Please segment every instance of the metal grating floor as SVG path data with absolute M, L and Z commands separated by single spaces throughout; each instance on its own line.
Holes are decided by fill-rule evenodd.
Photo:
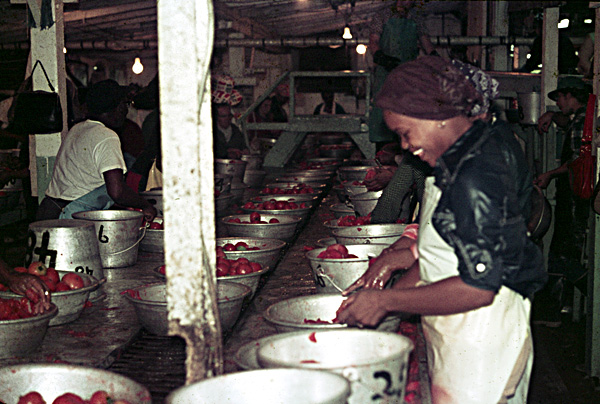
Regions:
M 108 370 L 126 376 L 147 387 L 151 394 L 153 404 L 163 404 L 167 395 L 172 391 L 185 384 L 185 341 L 179 337 L 163 337 L 150 334 L 143 330 L 131 344 L 124 348 Z

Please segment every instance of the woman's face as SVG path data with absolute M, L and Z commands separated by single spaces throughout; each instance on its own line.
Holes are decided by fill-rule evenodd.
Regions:
M 388 127 L 398 135 L 402 147 L 433 167 L 438 159 L 447 151 L 457 138 L 451 134 L 446 126 L 440 127 L 442 121 L 418 119 L 410 117 L 393 112 L 389 110 L 383 110 L 384 119 Z

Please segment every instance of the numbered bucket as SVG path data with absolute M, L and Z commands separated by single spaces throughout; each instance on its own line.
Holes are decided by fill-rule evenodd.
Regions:
M 142 226 L 143 218 L 143 214 L 137 211 L 119 210 L 97 210 L 74 213 L 73 218 L 83 220 L 92 222 L 95 226 L 101 261 L 104 268 L 116 268 L 132 266 L 136 263 L 137 259 L 139 244 L 145 235 L 145 227 Z
M 90 275 L 99 280 L 103 279 L 104 275 L 99 250 L 95 227 L 92 223 L 86 221 L 71 219 L 59 219 L 33 222 L 29 225 L 27 251 L 25 261 L 25 267 L 32 262 L 39 261 L 60 271 L 80 272 Z

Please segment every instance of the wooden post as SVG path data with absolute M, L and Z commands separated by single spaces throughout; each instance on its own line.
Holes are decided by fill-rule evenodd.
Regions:
M 170 333 L 182 336 L 187 342 L 186 382 L 189 383 L 220 374 L 223 370 L 221 330 L 217 306 L 216 273 L 213 143 L 210 104 L 210 76 L 209 67 L 213 46 L 213 6 L 211 0 L 157 1 L 159 43 L 158 47 L 163 171 L 163 188 L 165 225 L 165 256 L 167 279 L 167 295 Z

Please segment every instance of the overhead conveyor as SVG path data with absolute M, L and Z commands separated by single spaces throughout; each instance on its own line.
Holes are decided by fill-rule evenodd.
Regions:
M 375 145 L 369 141 L 369 130 L 368 125 L 370 105 L 370 99 L 371 85 L 370 73 L 363 71 L 344 71 L 326 72 L 306 71 L 304 72 L 289 72 L 281 77 L 260 97 L 256 100 L 240 118 L 240 126 L 247 139 L 247 133 L 251 130 L 265 130 L 282 131 L 272 148 L 265 154 L 263 165 L 267 167 L 284 167 L 296 151 L 302 144 L 307 134 L 313 132 L 339 132 L 348 134 L 366 158 L 375 158 Z M 303 79 L 346 79 L 354 83 L 358 93 L 358 86 L 362 87 L 359 93 L 364 96 L 364 113 L 358 114 L 334 115 L 296 115 L 297 83 Z M 246 122 L 247 118 L 272 92 L 280 83 L 285 83 L 288 78 L 290 88 L 289 111 L 288 122 L 250 123 Z M 364 85 L 359 83 L 364 80 Z

